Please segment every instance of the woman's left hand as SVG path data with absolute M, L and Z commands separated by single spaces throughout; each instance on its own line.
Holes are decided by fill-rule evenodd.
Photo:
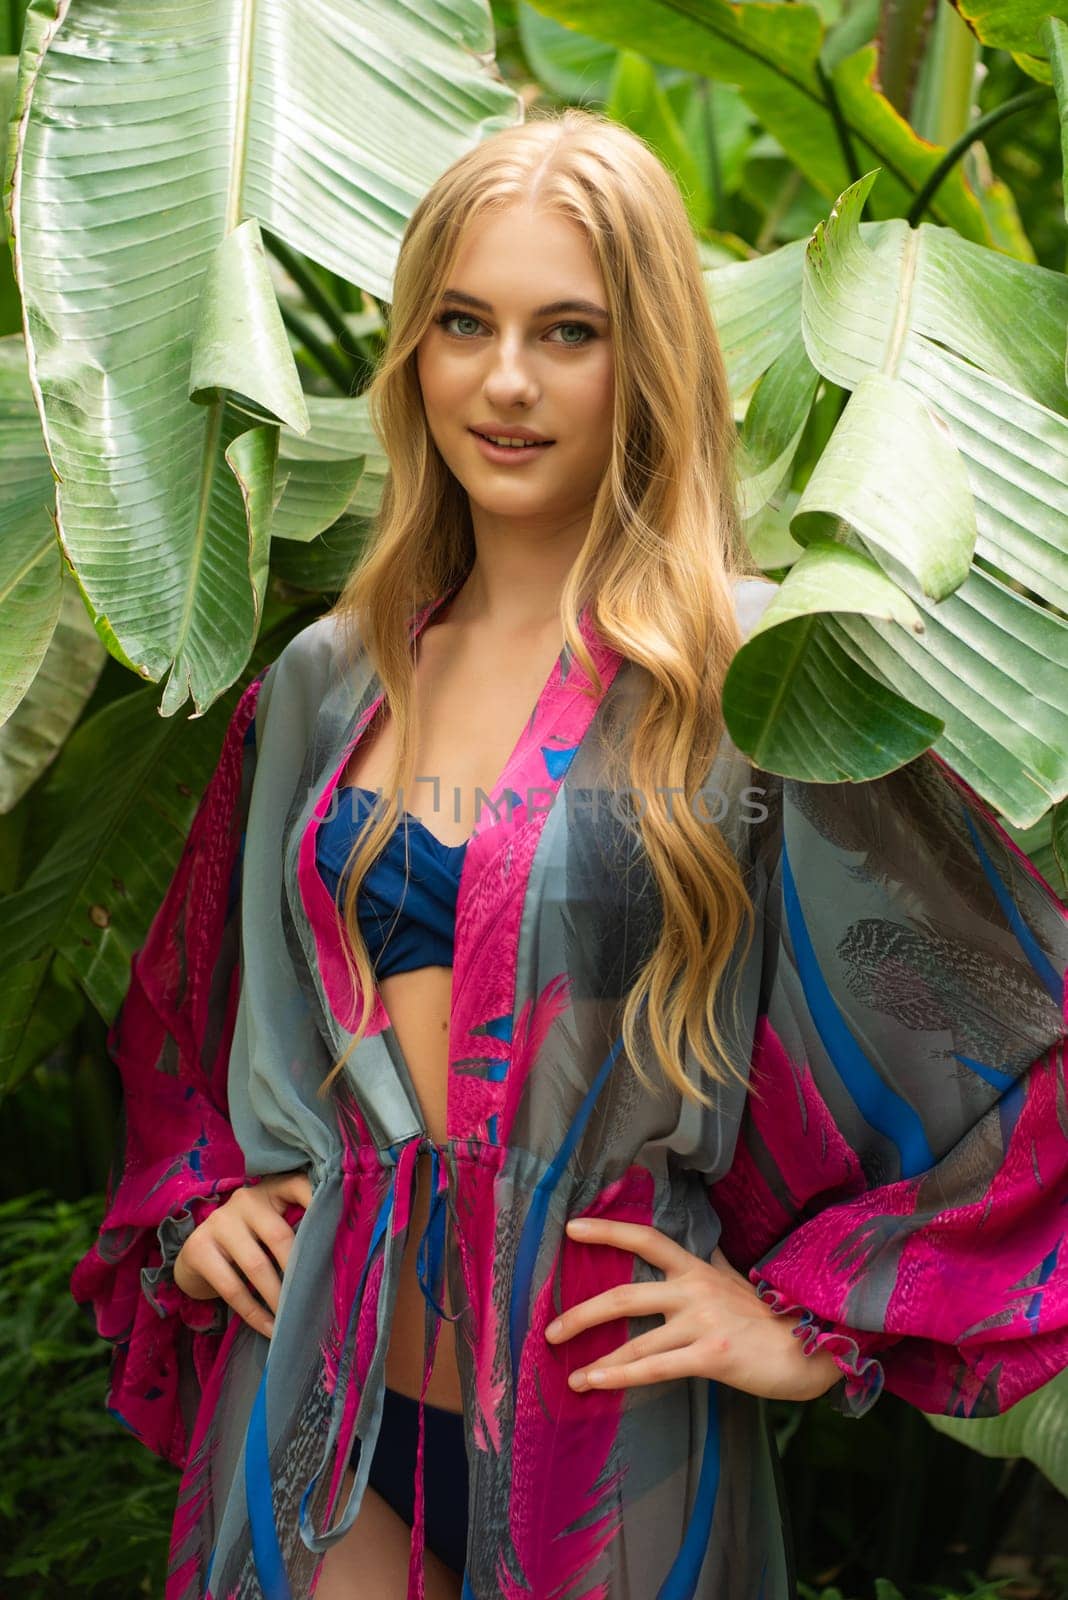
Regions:
M 622 1284 L 567 1309 L 545 1332 L 553 1346 L 596 1324 L 626 1317 L 664 1316 L 664 1324 L 629 1341 L 590 1367 L 570 1374 L 570 1386 L 585 1390 L 627 1387 L 698 1375 L 765 1398 L 807 1400 L 823 1395 L 843 1374 L 825 1350 L 807 1356 L 793 1330 L 798 1321 L 776 1313 L 757 1296 L 754 1286 L 728 1263 L 719 1247 L 706 1262 L 652 1226 L 597 1218 L 582 1218 L 567 1223 L 569 1237 L 584 1243 L 609 1245 L 634 1252 L 666 1275 L 661 1281 Z

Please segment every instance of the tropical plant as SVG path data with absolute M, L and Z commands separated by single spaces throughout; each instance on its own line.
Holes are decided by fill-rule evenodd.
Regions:
M 77 1255 L 89 1247 L 99 1219 L 98 1195 L 74 1204 L 32 1194 L 0 1204 L 0 1398 L 5 1422 L 0 1434 L 0 1589 L 28 1600 L 53 1600 L 73 1592 L 100 1600 L 137 1600 L 137 1596 L 162 1594 L 168 1533 L 176 1490 L 176 1476 L 115 1424 L 101 1404 L 101 1344 L 70 1297 L 67 1283 Z
M 934 746 L 1002 815 L 1019 843 L 1063 894 L 1068 847 L 1068 414 L 1064 370 L 1068 301 L 1063 231 L 1049 204 L 1061 159 L 1046 111 L 1060 104 L 1061 143 L 1068 148 L 1068 26 L 1026 4 L 813 3 L 554 0 L 493 6 L 514 72 L 501 77 L 487 0 L 385 8 L 371 0 L 37 0 L 0 3 L 0 115 L 12 114 L 5 198 L 13 251 L 0 247 L 0 893 L 0 1086 L 33 1083 L 45 1058 L 85 1057 L 121 1004 L 130 962 L 170 875 L 233 703 L 247 679 L 336 593 L 371 524 L 386 468 L 361 395 L 381 349 L 397 245 L 415 200 L 454 157 L 544 97 L 595 104 L 636 129 L 675 172 L 688 205 L 727 362 L 741 440 L 745 527 L 754 559 L 782 588 L 730 671 L 723 707 L 733 739 L 769 770 L 817 781 L 872 778 Z M 1030 1458 L 1064 1486 L 1062 1380 L 998 1419 L 930 1419 L 981 1451 Z M 995 145 L 1030 177 L 1017 196 L 988 155 Z M 976 118 L 982 74 L 1006 87 Z
M 8 196 L 26 353 L 14 337 L 0 370 L 0 399 L 12 421 L 0 459 L 0 630 L 10 686 L 0 756 L 9 810 L 63 747 L 40 796 L 51 826 L 18 822 L 19 857 L 29 862 L 6 900 L 0 959 L 8 976 L 0 1002 L 0 1054 L 10 1079 L 30 1065 L 25 1045 L 36 1014 L 48 1002 L 53 962 L 65 965 L 103 1017 L 112 1018 L 124 993 L 130 956 L 166 881 L 219 740 L 219 725 L 265 637 L 270 599 L 276 624 L 318 600 L 351 563 L 380 490 L 382 467 L 359 397 L 305 394 L 286 327 L 351 385 L 372 365 L 382 323 L 372 296 L 387 297 L 398 239 L 415 200 L 444 166 L 475 140 L 522 115 L 518 97 L 491 74 L 492 30 L 480 0 L 448 0 L 427 20 L 358 0 L 180 5 L 35 0 L 28 10 L 15 95 Z M 105 704 L 69 737 L 99 675 L 104 651 L 164 692 Z M 312 313 L 279 306 L 267 244 L 303 285 Z M 338 312 L 307 262 L 360 286 L 358 311 Z M 226 694 L 209 722 L 173 717 L 189 698 L 199 719 Z M 312 318 L 326 306 L 337 326 L 324 341 Z M 57 703 L 49 737 L 38 737 L 47 694 Z M 276 540 L 275 590 L 268 596 L 271 543 Z

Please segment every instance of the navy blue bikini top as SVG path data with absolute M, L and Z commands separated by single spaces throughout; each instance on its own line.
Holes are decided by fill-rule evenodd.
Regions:
M 440 842 L 421 821 L 405 811 L 402 821 L 408 832 L 410 875 L 406 870 L 403 832 L 398 826 L 364 880 L 357 899 L 357 914 L 377 978 L 430 965 L 452 966 L 453 958 L 455 911 L 460 876 L 467 844 L 452 846 Z M 376 791 L 354 786 L 338 786 L 333 816 L 321 822 L 316 835 L 316 862 L 322 880 L 336 899 L 343 869 L 357 834 L 369 817 L 378 798 Z

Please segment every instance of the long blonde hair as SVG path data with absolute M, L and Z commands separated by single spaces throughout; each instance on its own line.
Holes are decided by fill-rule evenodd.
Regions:
M 561 592 L 563 638 L 599 695 L 603 687 L 576 622 L 584 605 L 602 639 L 648 674 L 648 690 L 621 778 L 648 798 L 683 789 L 688 802 L 708 776 L 723 732 L 720 703 L 723 678 L 740 642 L 731 579 L 752 570 L 739 531 L 734 462 L 735 434 L 723 361 L 689 222 L 676 183 L 641 139 L 599 114 L 569 107 L 497 133 L 466 153 L 437 179 L 410 217 L 399 254 L 385 350 L 368 391 L 370 417 L 390 463 L 374 532 L 332 609 L 353 649 L 363 643 L 381 680 L 396 732 L 395 770 L 371 823 L 359 836 L 342 875 L 346 957 L 361 1009 L 356 1034 L 325 1082 L 329 1086 L 366 1030 L 374 991 L 372 968 L 355 910 L 360 884 L 399 822 L 399 797 L 412 783 L 414 655 L 408 634 L 414 610 L 460 583 L 473 566 L 474 544 L 467 493 L 442 460 L 428 430 L 416 369 L 416 349 L 434 315 L 468 224 L 520 201 L 581 224 L 605 285 L 615 356 L 613 447 L 585 540 Z M 716 1084 L 743 1075 L 725 1050 L 714 1014 L 716 992 L 743 925 L 753 937 L 753 908 L 738 864 L 718 830 L 685 805 L 672 808 L 650 798 L 638 823 L 663 906 L 659 940 L 627 998 L 622 1023 L 623 1049 L 645 1087 L 637 1033 L 639 1011 L 665 1076 L 681 1093 L 710 1106 L 709 1096 L 689 1082 L 680 1063 L 685 1039 L 702 1069 Z

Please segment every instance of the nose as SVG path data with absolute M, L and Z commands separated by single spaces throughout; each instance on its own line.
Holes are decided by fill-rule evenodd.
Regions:
M 484 395 L 490 407 L 495 410 L 504 410 L 513 405 L 533 406 L 538 396 L 539 387 L 533 371 L 533 358 L 524 349 L 521 335 L 504 336 L 493 342 L 488 359 L 488 367 L 484 380 Z

